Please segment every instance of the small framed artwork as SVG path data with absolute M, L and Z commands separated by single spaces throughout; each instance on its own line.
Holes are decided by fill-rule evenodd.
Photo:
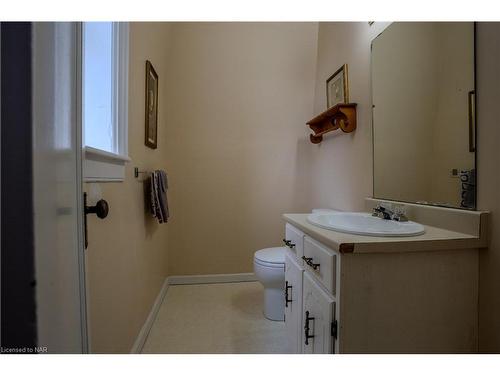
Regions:
M 150 61 L 146 61 L 146 78 L 145 101 L 145 145 L 156 150 L 157 146 L 158 104 L 158 76 Z
M 345 63 L 341 68 L 336 71 L 332 76 L 328 78 L 326 82 L 327 100 L 327 109 L 332 107 L 340 103 L 349 103 L 348 74 L 348 67 Z

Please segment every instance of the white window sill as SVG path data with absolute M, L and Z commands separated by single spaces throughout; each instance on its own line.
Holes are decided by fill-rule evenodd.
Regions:
M 121 155 L 86 146 L 84 149 L 84 164 L 83 166 L 84 182 L 122 182 L 125 177 L 125 163 L 126 163 L 132 160 L 127 156 Z

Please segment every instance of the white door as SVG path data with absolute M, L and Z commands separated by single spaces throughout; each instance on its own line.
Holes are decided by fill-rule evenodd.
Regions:
M 285 324 L 288 352 L 293 353 L 301 353 L 301 335 L 302 313 L 302 280 L 303 268 L 297 263 L 296 256 L 293 252 L 287 249 L 285 259 Z
M 302 324 L 302 352 L 308 354 L 324 354 L 333 353 L 333 347 L 332 324 L 334 320 L 333 311 L 334 313 L 335 303 L 333 297 L 324 291 L 308 273 L 304 271 L 303 278 L 303 307 Z
M 79 81 L 80 62 L 79 49 L 80 37 L 77 23 L 48 23 L 33 23 L 32 31 L 33 63 L 33 158 L 35 249 L 38 345 L 47 348 L 49 353 L 82 353 L 88 350 L 85 295 L 83 231 L 81 140 Z

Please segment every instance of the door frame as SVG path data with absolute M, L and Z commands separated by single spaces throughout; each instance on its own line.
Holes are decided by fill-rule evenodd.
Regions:
M 1 132 L 2 128 L 1 113 L 1 57 L 1 34 L 2 24 L 0 21 L 0 188 L 1 186 Z M 0 217 L 0 292 L 1 294 L 2 286 L 2 282 L 1 284 L 2 276 L 2 265 L 1 267 L 2 252 L 1 239 L 2 241 L 1 220 L 1 215 Z M 2 318 L 1 314 L 2 308 L 1 310 L 2 305 L 1 298 L 0 299 L 0 347 L 2 347 L 2 323 L 1 325 Z M 2 205 L 1 200 L 1 191 L 0 194 L 0 214 Z
M 66 274 L 71 275 L 71 281 L 79 295 L 70 301 L 64 300 L 65 306 L 44 304 L 43 314 L 38 314 L 37 319 L 40 327 L 40 320 L 45 324 L 45 335 L 55 346 L 59 345 L 59 350 L 64 350 L 64 342 L 70 342 L 74 350 L 81 353 L 90 353 L 88 321 L 87 296 L 85 267 L 83 185 L 82 146 L 81 47 L 81 23 L 75 22 L 33 22 L 32 27 L 33 61 L 32 65 L 33 77 L 33 132 L 37 131 L 36 125 L 41 126 L 38 130 L 43 136 L 43 120 L 35 118 L 37 113 L 43 116 L 54 116 L 54 126 L 57 126 L 59 111 L 55 110 L 57 105 L 68 106 L 65 117 L 71 119 L 66 123 L 70 130 L 71 145 L 68 152 L 74 166 L 72 181 L 76 185 L 71 194 L 77 199 L 70 204 L 74 210 L 75 226 L 73 226 L 74 246 L 79 248 L 68 248 L 67 258 L 72 260 L 61 265 L 65 267 L 72 267 Z M 42 274 L 57 271 L 58 264 L 54 264 L 59 258 L 47 259 L 47 249 L 42 249 L 48 242 L 44 241 L 38 250 L 35 245 L 35 256 L 46 261 L 37 262 L 37 273 Z M 69 332 L 59 327 L 52 327 L 51 314 L 55 316 L 63 309 L 71 307 L 74 323 Z M 38 284 L 37 289 L 45 288 L 42 295 L 51 296 L 51 286 Z M 46 163 L 39 166 L 39 173 L 45 168 L 55 167 L 47 162 L 38 160 L 38 163 Z M 58 82 L 64 82 L 66 93 L 58 93 Z M 43 199 L 43 194 L 37 194 L 34 189 L 34 204 Z M 45 73 L 38 64 L 46 65 L 48 78 L 44 77 Z M 52 214 L 38 211 L 38 221 L 42 216 Z M 46 101 L 39 99 L 43 95 L 48 97 Z M 62 104 L 56 100 L 64 96 Z M 42 231 L 39 236 L 47 236 Z M 57 74 L 61 74 L 59 81 Z M 61 278 L 68 277 L 63 274 Z M 42 120 L 42 124 L 36 122 Z M 43 303 L 39 299 L 38 304 Z
M 83 60 L 82 53 L 82 22 L 75 22 L 75 29 L 76 38 L 75 42 L 76 54 L 76 92 L 75 97 L 77 102 L 75 106 L 76 110 L 76 127 L 77 141 L 76 145 L 77 155 L 77 195 L 80 199 L 77 200 L 76 206 L 79 213 L 78 218 L 78 235 L 79 257 L 80 295 L 80 307 L 82 319 L 82 347 L 84 353 L 91 353 L 90 338 L 90 334 L 88 302 L 89 300 L 86 278 L 86 259 L 84 219 L 83 184 L 83 155 L 84 149 L 82 115 L 83 92 L 82 87 Z

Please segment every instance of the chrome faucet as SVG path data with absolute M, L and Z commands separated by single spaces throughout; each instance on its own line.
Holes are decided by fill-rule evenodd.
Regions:
M 391 220 L 391 217 L 392 211 L 391 211 L 384 207 L 380 205 L 377 205 L 377 206 L 373 208 L 372 216 L 373 216 L 388 220 Z
M 393 211 L 381 205 L 377 205 L 377 206 L 373 208 L 372 216 L 378 217 L 387 220 L 391 220 L 403 222 L 408 221 L 408 219 L 405 214 L 404 210 L 404 206 L 397 205 Z

